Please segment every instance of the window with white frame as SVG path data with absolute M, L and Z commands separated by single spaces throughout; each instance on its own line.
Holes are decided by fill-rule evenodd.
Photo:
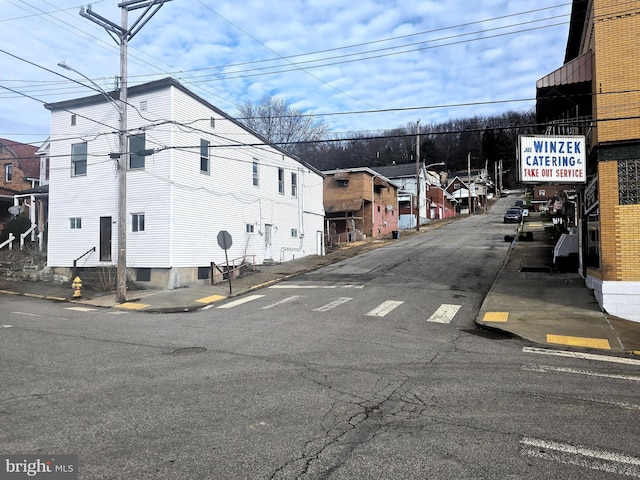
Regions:
M 254 159 L 253 162 L 253 185 L 255 186 L 259 186 L 259 164 L 258 160 Z
M 145 157 L 143 153 L 145 149 L 145 134 L 129 135 L 129 169 L 145 169 Z
M 282 168 L 278 168 L 278 190 L 281 195 L 284 195 L 285 190 L 284 179 L 284 169 Z
M 132 232 L 140 232 L 145 231 L 145 214 L 143 213 L 137 212 L 139 213 L 132 213 L 131 218 Z
M 87 142 L 81 142 L 83 143 L 71 144 L 71 176 L 82 176 L 87 174 Z
M 297 173 L 292 171 L 291 176 L 291 193 L 292 197 L 297 198 Z
M 251 224 L 247 223 L 246 226 L 246 233 L 254 233 L 255 229 L 254 224 Z
M 296 228 L 292 228 L 291 231 L 291 237 L 295 237 L 294 238 L 298 237 L 298 230 Z
M 68 220 L 70 220 L 70 229 L 81 229 L 81 217 L 72 217 Z
M 210 142 L 201 138 L 200 145 L 200 169 L 201 173 L 209 173 L 210 163 L 209 150 Z
M 5 167 L 5 182 L 8 183 L 12 181 L 13 171 L 13 165 L 11 164 L 6 164 Z

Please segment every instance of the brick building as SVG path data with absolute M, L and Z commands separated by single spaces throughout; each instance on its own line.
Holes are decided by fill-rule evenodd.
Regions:
M 636 2 L 621 2 L 614 0 L 574 0 L 564 66 L 537 81 L 537 123 L 547 125 L 546 134 L 585 134 L 587 147 L 587 184 L 577 186 L 579 197 L 578 216 L 581 239 L 580 268 L 588 287 L 593 289 L 600 306 L 607 312 L 618 317 L 640 322 L 640 89 L 640 64 L 638 50 L 640 34 L 640 5 Z
M 378 237 L 398 230 L 398 188 L 390 180 L 367 167 L 325 171 L 321 173 L 326 175 L 324 180 L 323 193 L 326 223 L 325 230 L 326 242 L 328 246 L 361 239 L 365 236 L 370 237 Z
M 0 234 L 6 223 L 11 219 L 12 215 L 8 212 L 8 208 L 14 205 L 16 201 L 15 196 L 24 191 L 32 188 L 39 184 L 40 166 L 40 160 L 36 152 L 38 148 L 33 146 L 6 139 L 0 139 L 0 165 L 2 169 L 2 175 L 0 179 Z M 27 215 L 29 206 L 23 204 Z

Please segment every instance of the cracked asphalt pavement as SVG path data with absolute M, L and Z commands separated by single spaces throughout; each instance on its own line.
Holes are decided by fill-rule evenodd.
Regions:
M 27 297 L 5 297 L 0 307 L 0 453 L 78 454 L 80 479 L 337 479 L 586 478 L 611 479 L 635 476 L 639 402 L 637 395 L 638 365 L 597 363 L 579 358 L 542 356 L 524 350 L 522 341 L 499 335 L 476 334 L 474 319 L 508 248 L 501 213 L 456 222 L 229 301 L 245 300 L 228 309 L 221 304 L 188 313 L 156 314 L 108 309 L 84 309 Z M 431 315 L 445 304 L 453 314 L 448 322 L 428 322 Z M 391 307 L 376 309 L 387 301 Z

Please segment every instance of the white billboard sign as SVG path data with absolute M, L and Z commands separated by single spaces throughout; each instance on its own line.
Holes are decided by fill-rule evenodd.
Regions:
M 549 182 L 566 183 L 586 183 L 586 145 L 584 136 L 558 136 L 536 135 L 520 135 L 519 140 L 520 180 L 524 183 L 545 183 Z

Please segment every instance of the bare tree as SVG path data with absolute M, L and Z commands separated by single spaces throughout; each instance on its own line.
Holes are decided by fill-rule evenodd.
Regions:
M 283 98 L 264 95 L 261 100 L 255 103 L 248 101 L 238 107 L 238 119 L 250 128 L 264 137 L 271 142 L 300 157 L 313 154 L 314 144 L 323 140 L 328 130 L 327 125 L 322 121 L 293 107 Z

